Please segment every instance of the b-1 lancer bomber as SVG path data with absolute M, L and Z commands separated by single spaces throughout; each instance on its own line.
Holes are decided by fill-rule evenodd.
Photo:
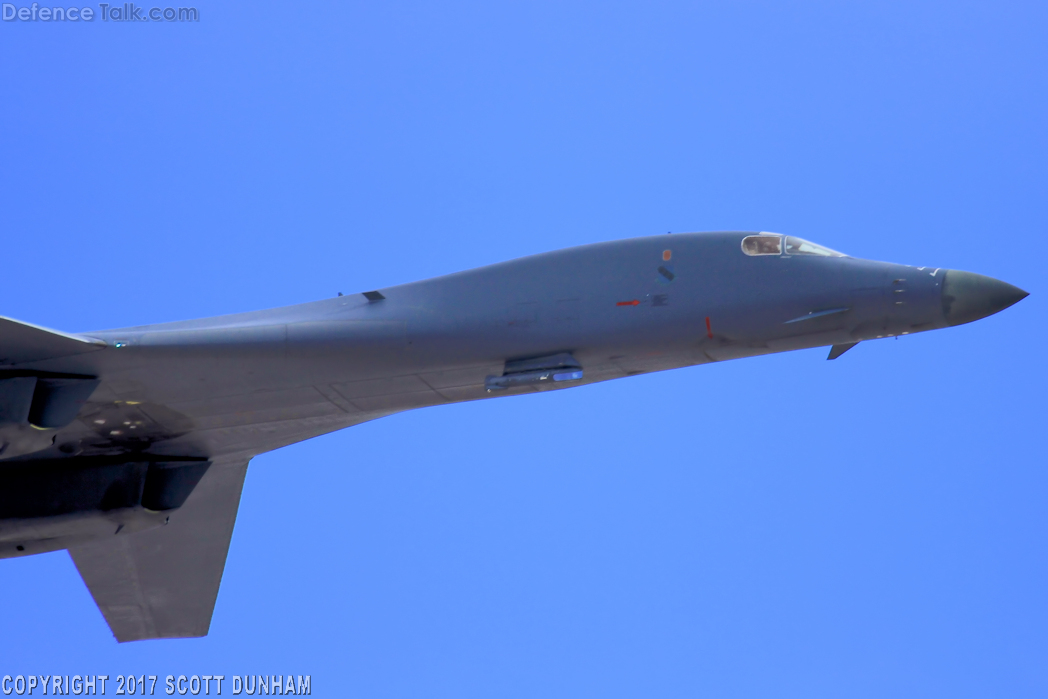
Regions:
M 0 558 L 67 549 L 118 642 L 207 635 L 249 461 L 259 453 L 413 408 L 566 388 L 650 372 L 825 345 L 833 360 L 858 343 L 959 325 L 991 315 L 1023 299 L 1028 293 L 1002 281 L 968 272 L 855 259 L 796 237 L 767 233 L 721 232 L 665 235 L 594 244 L 518 259 L 452 275 L 293 306 L 190 321 L 70 334 L 0 318 Z

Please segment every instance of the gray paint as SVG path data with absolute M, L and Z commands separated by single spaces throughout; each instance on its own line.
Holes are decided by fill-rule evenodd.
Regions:
M 68 547 L 119 640 L 206 634 L 247 463 L 253 456 L 298 441 L 405 410 L 440 404 L 557 389 L 648 372 L 817 346 L 833 346 L 831 360 L 861 341 L 925 331 L 977 320 L 1024 298 L 1024 291 L 981 275 L 832 256 L 793 254 L 747 256 L 741 246 L 748 233 L 728 232 L 650 237 L 596 244 L 537 255 L 434 279 L 288 307 L 199 320 L 68 335 L 0 318 L 0 466 L 0 487 L 26 484 L 26 466 L 67 474 L 52 487 L 75 481 L 72 472 L 116 473 L 139 489 L 119 491 L 119 507 L 103 508 L 106 483 L 95 483 L 97 501 L 71 511 L 22 511 L 0 521 L 0 557 Z M 167 463 L 215 462 L 216 466 L 169 472 L 189 474 L 156 481 L 143 502 L 148 474 L 169 473 Z M 74 502 L 37 481 L 41 502 Z M 582 371 L 582 379 L 553 381 L 553 371 Z M 27 390 L 33 395 L 31 413 L 46 424 L 25 420 Z M 179 556 L 199 558 L 207 564 L 179 566 Z M 122 577 L 108 581 L 106 571 L 120 569 Z

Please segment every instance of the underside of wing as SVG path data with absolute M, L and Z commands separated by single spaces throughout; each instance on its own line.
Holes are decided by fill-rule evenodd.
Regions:
M 106 343 L 102 340 L 65 333 L 0 316 L 0 365 L 12 365 L 74 355 L 99 350 L 106 347 Z
M 242 460 L 235 462 L 215 461 L 181 508 L 172 512 L 166 526 L 70 548 L 70 555 L 118 642 L 152 639 L 207 636 L 233 530 L 248 463 Z

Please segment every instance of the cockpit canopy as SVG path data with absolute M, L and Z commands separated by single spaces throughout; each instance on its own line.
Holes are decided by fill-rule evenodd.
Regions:
M 810 255 L 826 257 L 845 257 L 846 255 L 827 248 L 793 236 L 783 236 L 767 233 L 762 233 L 758 235 L 746 236 L 742 242 L 742 250 L 747 256 L 788 255 Z

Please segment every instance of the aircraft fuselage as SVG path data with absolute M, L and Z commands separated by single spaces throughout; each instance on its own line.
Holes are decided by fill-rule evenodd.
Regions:
M 413 408 L 571 387 L 643 373 L 818 346 L 832 346 L 831 359 L 858 342 L 937 329 L 990 315 L 1022 299 L 1027 293 L 1001 281 L 965 272 L 854 259 L 796 238 L 767 234 L 729 232 L 667 235 L 602 243 L 536 255 L 433 279 L 294 306 L 206 319 L 67 335 L 7 320 L 0 333 L 4 356 L 0 370 L 0 558 L 76 546 L 115 535 L 129 535 L 164 524 L 187 500 L 212 464 L 240 464 L 224 486 L 215 474 L 208 487 L 236 507 L 246 462 L 255 455 L 348 426 Z M 167 634 L 134 630 L 128 639 Z M 173 635 L 200 635 L 195 627 Z

